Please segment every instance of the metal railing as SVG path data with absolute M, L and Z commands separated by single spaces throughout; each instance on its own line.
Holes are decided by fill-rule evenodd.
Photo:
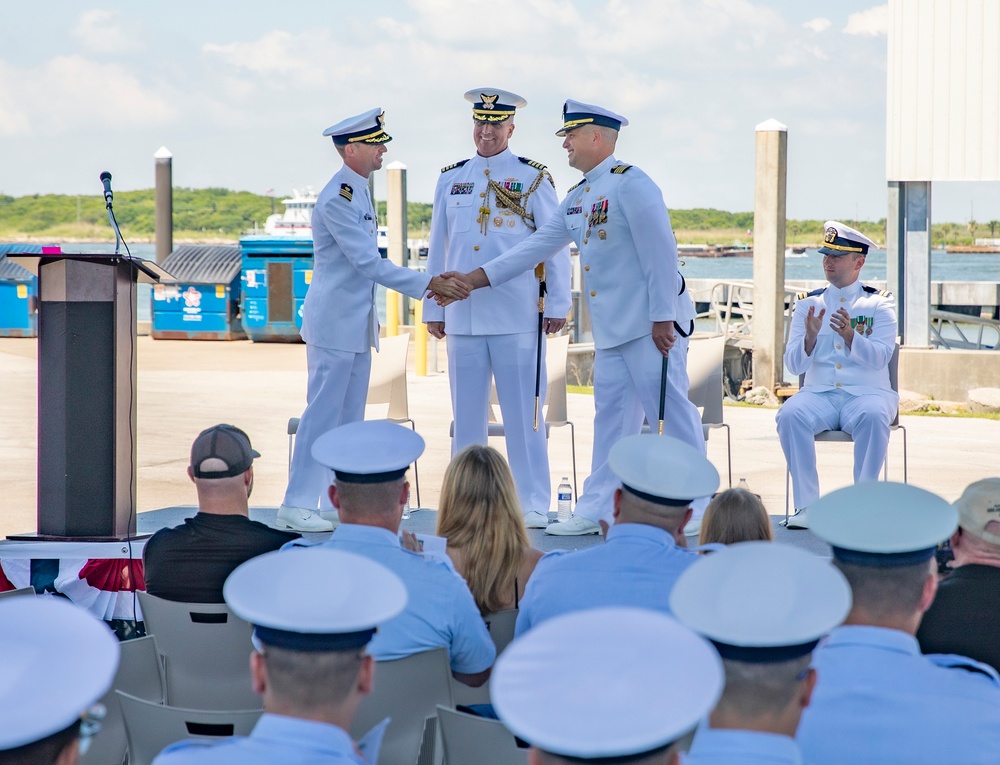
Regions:
M 931 310 L 931 342 L 934 347 L 949 349 L 1000 350 L 1000 321 L 989 318 L 983 318 L 966 314 L 941 310 Z M 992 339 L 992 344 L 985 342 Z

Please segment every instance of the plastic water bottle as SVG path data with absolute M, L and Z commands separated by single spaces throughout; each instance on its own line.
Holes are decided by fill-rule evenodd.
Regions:
M 570 520 L 572 516 L 572 487 L 568 481 L 568 477 L 563 477 L 557 489 L 557 521 L 562 522 Z
M 750 492 L 750 488 L 746 478 L 740 478 L 737 488 Z
M 406 520 L 410 519 L 411 515 L 411 510 L 409 500 L 409 490 L 407 490 L 407 494 L 403 509 L 402 515 L 402 519 Z

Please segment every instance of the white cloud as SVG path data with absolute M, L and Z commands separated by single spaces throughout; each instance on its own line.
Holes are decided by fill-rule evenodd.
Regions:
M 104 124 L 113 129 L 161 123 L 174 117 L 174 110 L 163 97 L 146 87 L 120 65 L 97 63 L 77 54 L 52 58 L 36 68 L 20 69 L 0 60 L 0 134 L 11 136 L 35 133 L 46 135 L 73 132 L 85 126 Z
M 832 25 L 832 21 L 826 18 L 819 17 L 811 20 L 803 24 L 803 27 L 816 33 L 820 33 L 828 29 Z
M 121 21 L 117 13 L 101 9 L 93 9 L 82 12 L 72 32 L 73 36 L 77 38 L 85 49 L 95 52 L 110 54 L 130 53 L 142 50 L 144 46 L 141 37 L 141 26 L 136 23 L 128 23 Z
M 888 26 L 888 5 L 881 5 L 859 12 L 851 14 L 843 31 L 847 35 L 883 36 L 887 34 Z

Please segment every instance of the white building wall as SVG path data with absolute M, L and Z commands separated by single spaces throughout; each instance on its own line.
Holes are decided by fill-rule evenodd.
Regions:
M 887 181 L 943 181 L 1000 180 L 1000 0 L 889 0 L 887 119 Z

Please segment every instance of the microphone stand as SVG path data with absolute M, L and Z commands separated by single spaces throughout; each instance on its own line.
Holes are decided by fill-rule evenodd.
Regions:
M 120 230 L 113 212 L 112 199 L 110 195 L 106 195 L 106 208 L 108 213 L 109 221 L 116 235 L 116 244 L 114 253 L 117 257 L 120 253 L 121 235 Z

